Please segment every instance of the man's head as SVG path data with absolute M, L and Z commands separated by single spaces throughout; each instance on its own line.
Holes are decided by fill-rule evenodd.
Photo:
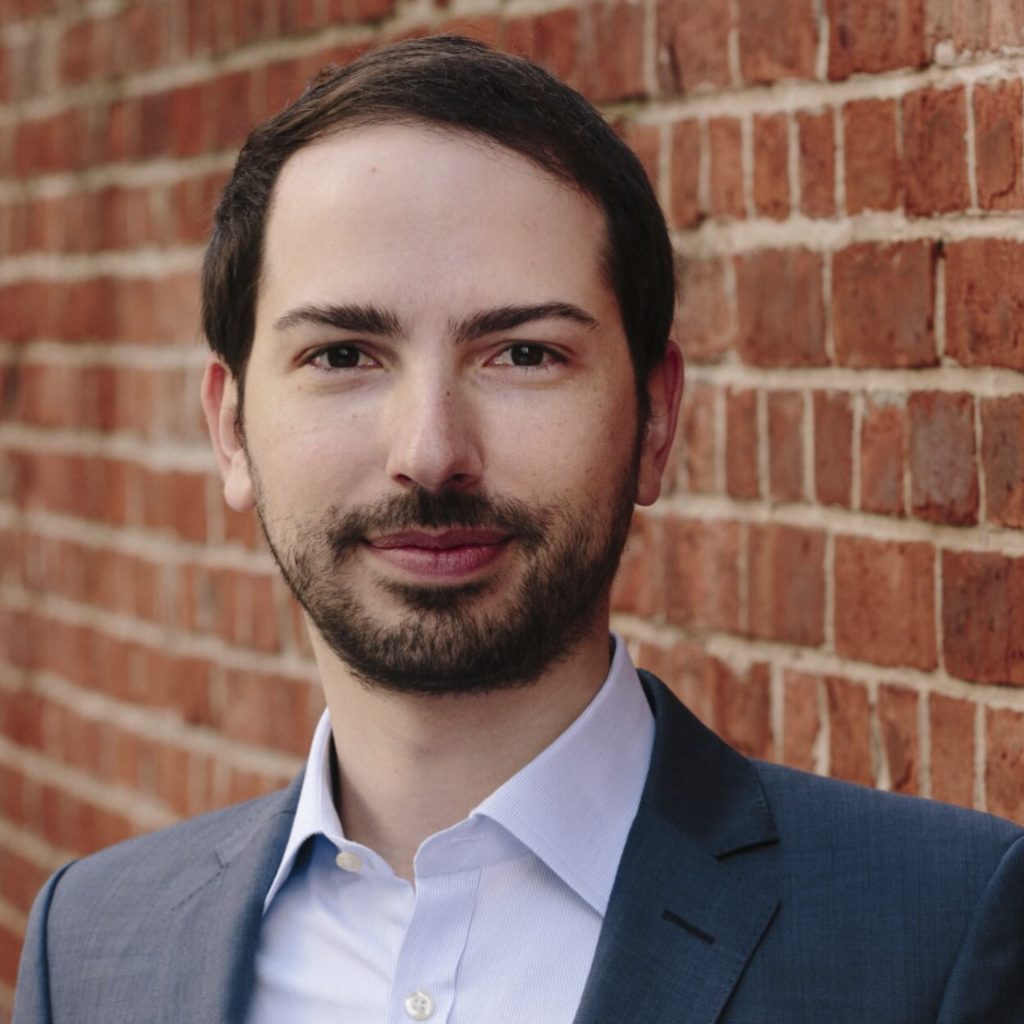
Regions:
M 337 132 L 381 124 L 426 123 L 479 136 L 521 155 L 593 200 L 604 215 L 607 234 L 603 255 L 604 268 L 618 303 L 631 354 L 642 415 L 646 410 L 645 377 L 662 358 L 671 328 L 675 299 L 673 256 L 662 213 L 641 164 L 586 99 L 535 65 L 461 37 L 436 37 L 403 42 L 371 52 L 343 69 L 326 68 L 295 103 L 250 134 L 218 206 L 203 269 L 203 327 L 210 345 L 241 384 L 252 343 L 264 258 L 266 224 L 280 170 L 296 151 Z
M 204 401 L 231 506 L 257 510 L 278 563 L 315 627 L 315 641 L 369 683 L 420 693 L 478 692 L 531 681 L 581 643 L 606 634 L 608 593 L 635 503 L 655 500 L 674 425 L 680 367 L 677 350 L 665 343 L 638 352 L 628 342 L 609 250 L 610 223 L 618 216 L 561 172 L 487 134 L 419 117 L 386 117 L 322 132 L 293 150 L 274 176 L 272 203 L 261 213 L 258 287 L 248 314 L 244 430 L 239 429 L 242 371 L 222 356 L 206 374 Z M 488 52 L 468 43 L 441 41 L 446 61 L 464 45 L 471 64 Z M 636 362 L 660 358 L 638 378 Z M 491 95 L 486 82 L 476 82 L 481 103 Z

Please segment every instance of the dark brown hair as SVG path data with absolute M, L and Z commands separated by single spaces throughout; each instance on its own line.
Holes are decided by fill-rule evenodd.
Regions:
M 202 270 L 202 319 L 207 341 L 241 384 L 252 343 L 266 223 L 274 185 L 285 161 L 301 147 L 348 128 L 389 123 L 426 123 L 483 136 L 523 156 L 593 200 L 602 210 L 608 227 L 604 267 L 616 295 L 635 370 L 642 413 L 646 413 L 646 377 L 662 358 L 671 328 L 675 298 L 673 255 L 663 215 L 640 161 L 585 98 L 536 65 L 458 36 L 438 36 L 400 42 L 368 53 L 344 68 L 325 67 L 296 102 L 249 134 L 220 200 Z

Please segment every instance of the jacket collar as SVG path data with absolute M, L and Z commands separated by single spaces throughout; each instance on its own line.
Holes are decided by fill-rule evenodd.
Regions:
M 778 836 L 755 766 L 707 730 L 653 675 L 640 673 L 656 718 L 656 735 L 651 765 L 639 812 L 627 841 L 593 964 L 574 1024 L 680 1024 L 717 1021 L 746 964 L 778 908 Z

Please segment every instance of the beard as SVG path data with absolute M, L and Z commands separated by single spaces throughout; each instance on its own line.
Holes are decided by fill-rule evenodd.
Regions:
M 417 488 L 344 513 L 332 508 L 316 522 L 292 525 L 286 537 L 274 534 L 255 469 L 250 462 L 260 522 L 272 553 L 288 585 L 327 645 L 365 685 L 405 694 L 453 695 L 480 694 L 534 683 L 550 666 L 565 660 L 592 629 L 605 604 L 628 534 L 636 494 L 637 455 L 608 503 L 595 501 L 587 508 L 574 508 L 564 501 L 534 507 L 514 499 L 451 491 L 432 493 Z M 368 610 L 349 578 L 349 567 L 368 537 L 414 528 L 494 529 L 510 536 L 505 566 L 494 578 L 460 585 L 414 585 L 379 579 L 372 584 L 392 597 L 402 611 L 397 620 L 383 622 Z M 513 560 L 524 567 L 507 600 L 488 612 L 476 611 L 477 600 L 497 588 Z

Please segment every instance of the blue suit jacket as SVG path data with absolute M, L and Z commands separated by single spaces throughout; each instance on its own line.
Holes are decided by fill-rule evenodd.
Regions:
M 658 681 L 644 675 L 658 722 L 652 763 L 642 802 L 626 846 L 575 1024 L 1016 1024 L 1024 1023 L 1024 831 L 1008 822 L 931 802 L 891 796 L 744 759 L 704 728 Z M 286 791 L 114 847 L 63 869 L 42 891 L 32 913 L 17 992 L 14 1024 L 124 1024 L 138 1022 L 242 1023 L 252 980 L 263 902 L 288 834 L 299 790 L 296 783 Z

